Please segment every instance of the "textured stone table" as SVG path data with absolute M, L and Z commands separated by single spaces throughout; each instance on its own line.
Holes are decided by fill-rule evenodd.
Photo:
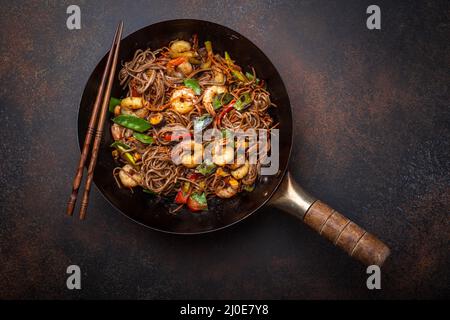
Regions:
M 50 1 L 3 2 L 0 14 L 0 102 L 1 136 L 0 197 L 0 298 L 337 298 L 449 298 L 450 183 L 449 38 L 449 7 L 446 0 L 395 4 L 391 1 L 376 1 L 382 12 L 382 31 L 369 31 L 366 27 L 368 1 L 291 1 L 235 1 L 123 1 Z M 94 187 L 88 217 L 85 222 L 67 218 L 64 213 L 79 152 L 77 137 L 77 113 L 82 91 L 91 71 L 108 48 L 113 31 L 119 19 L 125 21 L 125 35 L 155 22 L 175 18 L 196 18 L 209 20 L 231 27 L 249 38 L 263 50 L 275 64 L 286 83 L 293 107 L 295 132 L 291 169 L 297 180 L 311 192 L 385 240 L 392 247 L 392 256 L 383 271 L 381 291 L 367 291 L 365 268 L 320 238 L 306 227 L 280 212 L 267 209 L 224 231 L 202 236 L 180 237 L 153 232 L 129 221 L 108 204 Z M 65 288 L 66 268 L 70 264 L 80 265 L 83 274 L 81 291 L 70 291 Z M 70 31 L 66 28 L 66 9 L 69 4 L 79 4 L 82 14 L 82 30 Z

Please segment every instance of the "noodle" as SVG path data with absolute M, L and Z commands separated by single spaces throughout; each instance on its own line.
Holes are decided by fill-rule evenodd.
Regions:
M 230 131 L 254 129 L 273 129 L 278 125 L 268 113 L 268 109 L 275 106 L 272 101 L 263 81 L 258 80 L 254 68 L 244 76 L 240 68 L 227 58 L 224 58 L 207 47 L 199 48 L 196 34 L 191 42 L 176 40 L 171 42 L 168 46 L 153 51 L 149 49 L 136 51 L 131 61 L 123 63 L 118 79 L 128 98 L 138 98 L 138 105 L 127 105 L 124 101 L 114 109 L 116 116 L 127 115 L 140 117 L 152 124 L 151 128 L 140 132 L 152 142 L 145 144 L 133 130 L 124 128 L 115 121 L 111 128 L 117 148 L 113 153 L 117 161 L 128 164 L 113 169 L 113 174 L 119 186 L 131 188 L 139 186 L 152 193 L 166 197 L 171 196 L 178 192 L 176 202 L 180 205 L 170 212 L 178 212 L 186 202 L 191 210 L 198 211 L 192 204 L 194 194 L 212 197 L 229 198 L 245 190 L 251 192 L 257 180 L 261 163 L 251 164 L 247 162 L 243 164 L 214 162 L 210 171 L 204 172 L 199 169 L 201 165 L 191 165 L 193 155 L 180 155 L 181 162 L 177 163 L 172 157 L 177 143 L 185 138 L 193 136 L 195 123 L 206 116 L 210 120 L 206 127 Z M 201 150 L 205 150 L 209 146 L 226 148 L 233 141 L 226 137 L 218 141 L 206 140 L 201 142 Z M 244 151 L 248 153 L 255 149 L 244 145 Z M 192 81 L 198 88 L 187 85 L 188 80 Z M 196 142 L 192 142 L 193 150 L 198 147 Z M 180 192 L 189 199 L 179 198 Z M 241 109 L 237 108 L 238 103 L 244 104 Z M 196 88 L 199 92 L 194 94 Z

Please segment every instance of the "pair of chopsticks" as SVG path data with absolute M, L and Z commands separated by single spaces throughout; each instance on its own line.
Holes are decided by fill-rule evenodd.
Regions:
M 75 206 L 80 186 L 82 181 L 84 168 L 90 150 L 91 154 L 87 175 L 85 188 L 79 214 L 79 217 L 82 221 L 85 217 L 89 201 L 89 195 L 92 183 L 95 168 L 97 161 L 99 149 L 103 132 L 104 125 L 107 115 L 110 97 L 115 74 L 123 27 L 123 23 L 121 20 L 116 31 L 103 75 L 101 81 L 93 108 L 90 119 L 82 151 L 73 184 L 72 191 L 67 207 L 67 214 L 72 217 Z M 90 149 L 92 138 L 95 138 L 93 143 L 92 150 Z M 98 122 L 97 119 L 100 112 Z

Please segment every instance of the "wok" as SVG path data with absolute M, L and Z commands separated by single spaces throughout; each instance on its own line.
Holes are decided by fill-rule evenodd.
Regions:
M 141 224 L 156 230 L 178 234 L 196 234 L 220 230 L 241 221 L 266 205 L 274 206 L 295 216 L 323 236 L 355 258 L 368 265 L 376 264 L 381 265 L 389 254 L 389 248 L 381 241 L 322 202 L 305 192 L 293 179 L 288 170 L 293 134 L 292 116 L 289 98 L 282 80 L 276 69 L 264 53 L 249 40 L 235 31 L 228 28 L 211 22 L 187 19 L 160 22 L 153 24 L 133 33 L 122 40 L 119 61 L 131 60 L 136 50 L 150 48 L 156 49 L 164 46 L 174 39 L 189 39 L 196 32 L 200 43 L 211 39 L 215 51 L 221 53 L 227 50 L 240 66 L 246 69 L 253 65 L 259 77 L 267 81 L 272 100 L 278 107 L 276 117 L 280 124 L 279 153 L 279 171 L 274 175 L 261 177 L 254 192 L 241 194 L 234 198 L 226 200 L 213 200 L 209 205 L 209 211 L 200 214 L 192 213 L 187 210 L 179 212 L 175 215 L 168 212 L 170 200 L 161 199 L 138 190 L 131 194 L 128 190 L 118 188 L 111 172 L 116 165 L 111 155 L 110 144 L 113 140 L 109 130 L 105 130 L 94 175 L 94 182 L 100 191 L 111 204 L 128 217 Z M 106 54 L 92 73 L 87 83 L 82 97 L 78 119 L 78 135 L 81 148 L 86 133 L 88 121 L 106 61 Z M 117 80 L 112 89 L 112 96 L 121 97 L 123 93 Z M 120 70 L 118 66 L 116 73 Z

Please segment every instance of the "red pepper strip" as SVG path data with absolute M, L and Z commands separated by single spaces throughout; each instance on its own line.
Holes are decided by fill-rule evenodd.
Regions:
M 164 140 L 167 141 L 175 141 L 186 138 L 191 137 L 192 137 L 192 134 L 190 133 L 186 133 L 181 135 L 175 136 L 168 134 L 164 136 Z M 173 140 L 172 138 L 173 136 Z
M 177 66 L 185 62 L 186 62 L 186 57 L 179 57 L 177 58 L 176 58 L 172 60 L 171 60 L 167 63 L 167 67 L 170 68 L 174 68 L 172 67 Z
M 175 198 L 175 203 L 178 204 L 186 204 L 191 194 L 193 189 L 190 183 L 188 182 L 184 182 L 180 188 Z M 187 177 L 189 180 L 195 182 L 200 176 L 200 174 L 196 173 L 189 173 Z
M 194 182 L 197 181 L 198 177 L 199 179 L 201 175 L 198 173 L 189 173 L 187 177 L 190 180 Z
M 178 204 L 186 204 L 190 195 L 191 195 L 192 189 L 189 182 L 184 182 L 177 194 L 175 198 L 175 203 Z
M 226 113 L 230 112 L 233 108 L 234 105 L 236 101 L 234 98 L 222 111 L 218 116 L 218 118 L 216 120 L 216 125 L 220 125 L 222 119 L 225 115 Z
M 142 96 L 138 93 L 137 88 L 136 90 L 133 86 L 131 89 L 131 96 L 134 97 L 138 97 Z

